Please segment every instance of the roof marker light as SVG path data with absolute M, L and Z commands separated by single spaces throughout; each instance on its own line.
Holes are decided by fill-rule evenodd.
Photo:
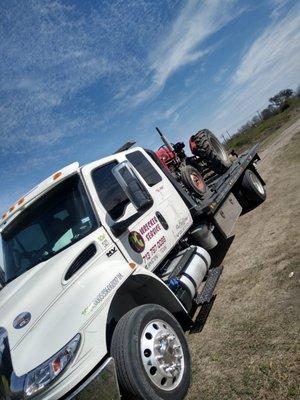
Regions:
M 62 174 L 62 172 L 58 171 L 60 172 L 56 172 L 53 176 L 53 180 L 57 180 Z
M 19 205 L 23 204 L 25 200 L 24 196 L 23 198 L 19 199 L 17 203 Z

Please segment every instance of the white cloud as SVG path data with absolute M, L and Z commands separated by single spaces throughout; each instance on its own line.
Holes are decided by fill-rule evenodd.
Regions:
M 283 18 L 278 21 L 271 23 L 265 30 L 252 44 L 243 56 L 231 79 L 229 86 L 223 95 L 221 106 L 216 113 L 215 128 L 219 130 L 229 128 L 234 120 L 236 127 L 250 117 L 251 113 L 255 113 L 260 108 L 266 105 L 268 98 L 281 89 L 288 87 L 294 88 L 299 84 L 300 77 L 299 73 L 300 69 L 300 8 L 297 4 Z
M 294 71 L 299 61 L 300 35 L 300 15 L 298 6 L 298 11 L 296 8 L 292 11 L 283 19 L 267 28 L 263 34 L 253 43 L 244 56 L 234 76 L 234 83 L 240 85 L 255 79 L 260 76 L 274 70 L 278 70 L 277 75 L 284 70 L 288 71 Z
M 202 2 L 190 0 L 182 9 L 166 37 L 149 55 L 149 65 L 151 77 L 151 82 L 141 91 L 135 95 L 134 100 L 135 105 L 147 100 L 160 92 L 164 86 L 169 77 L 180 68 L 199 59 L 212 51 L 212 48 L 204 44 L 205 40 L 220 29 L 239 14 L 242 10 L 237 8 L 233 9 L 234 1 L 211 0 Z
M 35 145 L 52 144 L 59 139 L 69 134 L 65 126 L 75 126 L 79 128 L 85 125 L 85 114 L 80 121 L 76 112 L 81 112 L 80 108 L 84 107 L 86 100 L 83 95 L 80 106 L 74 105 L 73 111 L 64 115 L 53 112 L 54 108 L 60 109 L 72 100 L 76 94 L 102 78 L 110 76 L 118 70 L 119 66 L 110 62 L 108 54 L 102 50 L 102 46 L 95 46 L 94 39 L 91 33 L 94 27 L 92 23 L 93 14 L 84 16 L 77 12 L 74 7 L 69 7 L 58 1 L 49 2 L 40 0 L 22 3 L 11 1 L 10 6 L 3 9 L 0 33 L 2 40 L 0 51 L 0 82 L 2 103 L 0 116 L 1 136 L 0 156 L 7 151 L 15 150 L 18 144 L 23 143 L 23 149 L 31 150 Z
M 227 71 L 227 68 L 225 67 L 221 67 L 215 75 L 214 78 L 213 77 L 215 83 L 217 83 L 221 82 L 223 78 Z
M 182 99 L 175 102 L 170 105 L 169 101 L 164 103 L 160 103 L 155 109 L 156 110 L 148 111 L 141 119 L 141 127 L 147 128 L 152 125 L 153 126 L 163 121 L 168 121 L 168 125 L 170 126 L 170 124 L 178 119 L 180 114 L 180 110 L 189 102 L 195 93 L 193 91 L 188 94 L 184 94 L 181 96 L 177 96 Z
M 1 98 L 0 115 L 1 137 L 0 156 L 15 150 L 17 145 L 23 143 L 23 150 L 32 151 L 34 140 L 41 146 L 56 142 L 73 133 L 64 128 L 73 124 L 75 134 L 85 129 L 88 123 L 95 130 L 110 112 L 114 114 L 123 97 L 130 87 L 134 86 L 141 76 L 144 63 L 134 52 L 126 41 L 132 40 L 135 45 L 146 46 L 148 39 L 155 37 L 155 25 L 152 18 L 160 22 L 159 7 L 150 9 L 150 5 L 142 0 L 133 0 L 129 3 L 125 2 L 108 2 L 104 4 L 96 3 L 89 6 L 79 4 L 70 6 L 59 0 L 29 0 L 25 2 L 11 0 L 1 9 L 0 35 L 2 39 L 0 49 L 0 94 Z M 108 103 L 100 101 L 103 90 Z M 92 95 L 86 93 L 91 88 Z
M 290 0 L 270 0 L 271 8 L 272 6 L 273 10 L 271 14 L 271 17 L 276 19 L 277 18 L 279 17 L 282 12 L 284 7 Z

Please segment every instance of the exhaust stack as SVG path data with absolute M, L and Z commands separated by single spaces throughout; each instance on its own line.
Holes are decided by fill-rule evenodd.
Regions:
M 162 133 L 158 127 L 156 127 L 156 129 L 160 136 L 163 142 L 166 146 L 171 152 L 175 153 L 173 145 L 169 142 L 165 135 Z

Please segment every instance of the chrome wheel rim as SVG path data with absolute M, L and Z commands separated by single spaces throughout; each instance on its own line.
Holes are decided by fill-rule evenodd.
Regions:
M 170 325 L 164 321 L 160 320 L 153 320 L 147 324 L 142 333 L 140 343 L 141 354 L 143 365 L 147 375 L 155 386 L 162 390 L 170 391 L 176 388 L 180 383 L 182 379 L 184 371 L 184 359 L 182 345 L 177 335 Z
M 260 180 L 259 179 L 254 173 L 250 173 L 250 178 L 254 186 L 260 194 L 264 195 L 265 191 L 263 186 Z
M 229 159 L 228 155 L 222 144 L 215 138 L 213 137 L 211 137 L 210 140 L 213 147 L 216 153 L 221 160 L 223 160 L 224 163 L 228 163 Z

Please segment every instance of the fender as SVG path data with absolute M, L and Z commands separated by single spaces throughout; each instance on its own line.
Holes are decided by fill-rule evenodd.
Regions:
M 106 333 L 107 349 L 110 350 L 111 341 L 114 330 L 119 320 L 130 310 L 138 306 L 146 304 L 158 304 L 165 308 L 174 315 L 181 325 L 184 331 L 188 330 L 192 324 L 192 320 L 187 311 L 171 290 L 154 274 L 150 271 L 143 268 L 138 268 L 123 284 L 116 292 L 110 306 L 107 319 L 107 329 Z

